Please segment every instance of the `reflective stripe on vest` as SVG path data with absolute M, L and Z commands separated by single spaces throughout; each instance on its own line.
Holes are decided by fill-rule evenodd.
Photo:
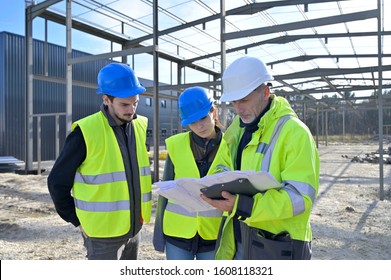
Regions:
M 292 203 L 294 216 L 303 213 L 305 210 L 304 200 L 302 196 L 302 195 L 306 195 L 310 197 L 310 198 L 313 204 L 314 202 L 316 193 L 314 188 L 310 185 L 305 183 L 294 181 L 289 180 L 283 182 L 283 185 L 282 189 L 284 189 L 288 193 Z
M 142 202 L 148 202 L 152 200 L 152 192 L 149 192 L 142 194 Z
M 145 167 L 140 167 L 140 172 L 141 176 L 146 176 L 151 175 L 151 170 L 150 166 L 143 166 Z
M 75 182 L 92 185 L 99 184 L 111 183 L 115 182 L 126 181 L 126 176 L 125 172 L 115 172 L 106 174 L 96 175 L 81 175 L 78 171 L 75 175 Z M 146 176 L 151 174 L 151 170 L 149 166 L 148 167 L 144 167 L 140 168 L 141 176 Z M 143 196 L 142 202 L 147 202 L 152 200 L 152 192 L 147 192 L 149 193 L 145 193 L 141 196 Z
M 129 201 L 123 200 L 124 201 L 106 202 L 89 202 L 81 200 L 75 198 L 75 205 L 78 209 L 91 212 L 109 212 L 123 210 L 130 210 Z M 102 184 L 122 181 L 126 180 L 125 172 L 115 172 L 106 174 L 96 175 L 81 175 L 78 171 L 75 175 L 75 182 L 92 185 L 97 185 Z
M 121 201 L 109 202 L 89 202 L 76 199 L 75 200 L 75 205 L 78 209 L 91 212 L 108 212 L 124 210 L 130 210 L 130 208 L 129 201 L 125 200 Z
M 294 216 L 303 213 L 305 209 L 304 199 L 302 195 L 306 195 L 310 197 L 313 203 L 315 199 L 315 192 L 314 188 L 310 185 L 305 183 L 292 181 L 283 181 L 281 189 L 285 190 L 288 194 L 290 198 L 292 205 Z M 282 129 L 285 124 L 293 116 L 287 115 L 280 118 L 277 123 L 273 131 L 270 142 L 269 144 L 261 143 L 258 145 L 257 152 L 265 154 L 262 160 L 261 171 L 265 171 L 268 172 L 270 168 L 271 159 L 277 140 Z
M 280 133 L 281 133 L 282 128 L 284 125 L 292 116 L 288 115 L 281 117 L 278 121 L 273 131 L 270 141 L 268 145 L 264 143 L 260 143 L 257 150 L 262 150 L 264 155 L 262 162 L 261 171 L 268 171 L 270 167 L 270 164 L 273 151 Z M 261 146 L 261 144 L 264 144 L 264 147 Z
M 125 172 L 116 172 L 104 174 L 96 175 L 83 175 L 78 172 L 76 172 L 74 181 L 80 183 L 93 185 L 100 184 L 110 183 L 115 182 L 126 181 L 126 176 Z

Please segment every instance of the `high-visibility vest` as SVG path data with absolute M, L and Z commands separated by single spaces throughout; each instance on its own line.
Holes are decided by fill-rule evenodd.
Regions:
M 107 238 L 121 236 L 127 234 L 130 230 L 131 225 L 130 200 L 129 188 L 122 156 L 119 145 L 113 130 L 102 112 L 99 112 L 75 122 L 72 126 L 72 130 L 79 126 L 83 134 L 87 152 L 85 160 L 79 167 L 75 176 L 72 192 L 75 201 L 76 213 L 85 232 L 89 237 Z M 142 219 L 149 223 L 152 207 L 152 192 L 150 164 L 145 143 L 146 138 L 147 118 L 139 115 L 132 121 L 136 142 L 137 163 L 139 170 L 141 197 L 136 199 L 141 199 L 141 211 Z
M 191 213 L 181 206 L 168 199 L 163 218 L 163 231 L 165 235 L 176 237 L 189 239 L 195 236 L 197 232 L 204 240 L 216 240 L 218 235 L 219 228 L 222 217 L 222 211 L 217 209 Z M 170 137 L 166 140 L 167 150 L 174 167 L 175 179 L 182 178 L 200 178 L 200 174 L 191 149 L 190 142 L 190 132 L 185 132 Z M 231 170 L 231 160 L 229 154 L 228 148 L 223 138 L 207 175 L 213 174 L 220 171 L 227 170 Z
M 252 138 L 242 153 L 241 170 L 268 171 L 281 183 L 281 187 L 277 189 L 271 189 L 264 193 L 259 193 L 254 196 L 254 202 L 251 216 L 242 221 L 249 226 L 265 230 L 275 234 L 285 231 L 289 232 L 292 239 L 304 241 L 311 241 L 312 233 L 309 220 L 312 207 L 318 191 L 319 179 L 319 157 L 315 143 L 310 131 L 297 117 L 287 101 L 283 98 L 271 94 L 272 102 L 270 109 L 261 119 L 258 125 L 258 130 L 252 134 Z M 225 139 L 231 150 L 231 155 L 236 156 L 237 148 L 245 129 L 239 126 L 239 117 L 236 117 L 224 135 Z M 232 226 L 227 224 L 233 221 L 228 217 L 222 235 L 219 249 L 216 258 L 228 259 L 232 257 L 232 252 L 221 253 L 230 248 L 234 248 L 232 230 Z M 236 213 L 236 204 L 232 213 Z

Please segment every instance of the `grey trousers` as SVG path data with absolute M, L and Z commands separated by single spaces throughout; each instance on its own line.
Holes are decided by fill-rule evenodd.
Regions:
M 131 238 L 124 239 L 112 238 L 87 238 L 82 235 L 84 241 L 84 245 L 87 251 L 87 255 L 86 256 L 88 260 L 137 260 L 138 251 L 139 243 L 140 238 L 138 233 L 135 237 Z

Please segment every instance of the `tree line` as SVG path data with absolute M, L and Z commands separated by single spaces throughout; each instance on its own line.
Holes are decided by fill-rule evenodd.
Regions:
M 355 92 L 346 91 L 339 95 L 335 94 L 331 96 L 326 95 L 316 101 L 309 102 L 303 96 L 297 95 L 285 95 L 298 115 L 306 124 L 314 135 L 318 130 L 318 135 L 325 135 L 327 125 L 327 135 L 357 135 L 377 136 L 379 129 L 379 107 L 378 92 L 374 91 L 370 97 L 366 99 L 355 98 Z M 382 99 L 383 109 L 383 135 L 391 135 L 391 91 L 383 91 Z M 284 93 L 276 93 L 282 95 Z

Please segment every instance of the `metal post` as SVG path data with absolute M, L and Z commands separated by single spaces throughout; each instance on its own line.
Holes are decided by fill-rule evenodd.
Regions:
M 325 145 L 327 148 L 328 144 L 328 113 L 326 110 L 325 115 Z
M 157 50 L 158 46 L 158 0 L 154 0 L 153 3 L 153 44 L 155 47 L 153 54 L 153 74 L 154 82 L 153 80 L 154 88 L 154 101 L 155 99 L 154 106 L 154 129 L 153 127 L 154 135 L 154 176 L 153 181 L 155 182 L 159 181 L 159 146 L 160 144 L 159 137 L 159 81 L 158 68 L 159 70 L 158 59 L 158 54 Z
M 32 170 L 33 156 L 33 96 L 33 41 L 32 37 L 33 35 L 32 22 L 33 20 L 32 15 L 31 6 L 25 8 L 25 34 L 26 62 L 25 64 L 26 68 L 25 72 L 26 76 L 26 87 L 25 110 L 25 173 L 27 174 L 29 170 Z
M 378 76 L 379 80 L 378 91 L 378 100 L 379 108 L 378 112 L 379 120 L 379 167 L 380 195 L 380 199 L 384 201 L 384 186 L 383 163 L 383 114 L 382 91 L 382 39 L 381 35 L 382 27 L 381 4 L 381 0 L 377 0 L 378 10 Z
M 40 175 L 41 173 L 41 116 L 37 116 L 37 174 Z
M 49 61 L 48 48 L 48 21 L 49 20 L 45 19 L 45 34 L 44 51 L 44 60 L 45 58 L 44 67 L 44 75 L 47 76 L 48 76 L 48 70 L 49 64 L 48 59 Z
M 326 112 L 322 111 L 321 116 L 322 117 L 321 122 L 321 134 L 323 137 L 324 139 L 325 135 L 325 113 Z
M 71 4 L 72 0 L 67 0 L 66 3 L 66 130 L 67 136 L 71 132 L 72 118 L 72 64 L 69 64 L 69 61 L 72 57 L 72 15 Z
M 319 149 L 319 106 L 320 105 L 316 104 L 316 144 Z
M 57 159 L 59 155 L 60 146 L 59 143 L 59 135 L 60 131 L 59 126 L 59 115 L 56 115 L 55 118 L 55 159 Z
M 177 70 L 177 80 L 178 82 L 176 83 L 181 84 L 182 82 L 182 66 L 178 65 Z M 177 111 L 177 118 L 178 120 L 177 125 L 178 133 L 182 132 L 182 128 L 180 120 L 179 111 L 178 109 Z M 178 91 L 176 92 L 177 96 L 177 105 L 178 103 L 179 94 Z
M 173 98 L 170 98 L 170 128 L 171 134 L 169 135 L 173 135 L 174 125 L 174 112 L 175 112 L 179 111 L 177 110 L 174 111 L 173 105 L 174 106 Z M 173 82 L 173 63 L 171 60 L 170 65 L 170 83 L 172 86 Z M 174 91 L 170 90 L 170 96 L 173 96 L 173 92 Z
M 345 143 L 345 132 L 346 134 L 345 129 L 345 117 L 346 113 L 345 106 L 343 107 L 342 116 L 342 128 L 343 132 L 342 130 L 343 143 Z
M 220 22 L 220 28 L 221 28 L 220 32 L 221 36 L 220 40 L 221 48 L 221 79 L 226 66 L 226 45 L 224 37 L 225 31 L 225 18 L 226 14 L 225 5 L 225 0 L 220 0 L 220 15 L 221 13 Z M 226 102 L 222 102 L 220 103 L 221 109 L 221 116 L 222 114 L 221 122 L 224 127 L 227 127 L 227 109 Z M 223 93 L 223 89 L 222 82 L 221 80 L 221 93 Z

